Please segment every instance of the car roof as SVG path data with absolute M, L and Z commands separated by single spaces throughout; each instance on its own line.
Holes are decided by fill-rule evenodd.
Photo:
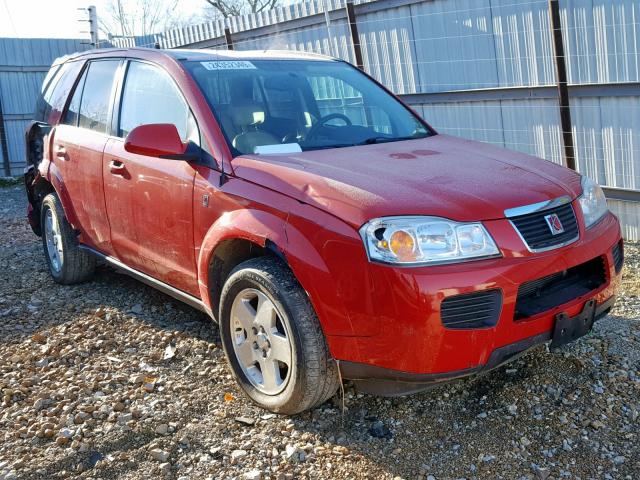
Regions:
M 94 58 L 116 56 L 154 59 L 163 56 L 179 60 L 205 61 L 210 60 L 303 60 L 328 61 L 339 61 L 332 57 L 319 54 L 303 52 L 282 50 L 251 50 L 243 51 L 203 49 L 173 49 L 169 50 L 146 48 L 107 48 L 103 49 L 95 49 L 64 56 L 55 60 L 54 65 L 82 58 Z
M 177 49 L 173 50 L 164 50 L 165 53 L 177 59 L 184 60 L 193 60 L 200 61 L 209 59 L 216 60 L 252 60 L 271 59 L 294 60 L 319 60 L 332 61 L 337 60 L 332 57 L 319 54 L 285 50 L 249 50 L 245 51 L 225 50 L 193 49 Z

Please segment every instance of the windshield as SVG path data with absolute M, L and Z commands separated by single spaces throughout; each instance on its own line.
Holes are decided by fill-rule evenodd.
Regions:
M 347 63 L 335 61 L 271 60 L 224 60 L 220 61 L 184 61 L 186 66 L 204 93 L 220 125 L 234 155 L 251 154 L 287 153 L 422 138 L 433 134 L 426 125 L 403 105 L 358 70 Z

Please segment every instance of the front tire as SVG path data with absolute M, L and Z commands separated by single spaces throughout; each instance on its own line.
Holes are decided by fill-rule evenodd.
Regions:
M 41 208 L 41 227 L 44 252 L 49 270 L 55 282 L 66 285 L 83 282 L 91 278 L 95 270 L 96 260 L 91 254 L 80 249 L 77 243 L 76 234 L 66 218 L 60 201 L 56 193 L 51 193 L 44 198 Z
M 323 403 L 334 395 L 339 385 L 339 377 L 335 361 L 331 358 L 320 324 L 306 294 L 288 268 L 278 258 L 266 256 L 246 261 L 232 271 L 223 288 L 220 305 L 220 327 L 222 342 L 227 358 L 239 384 L 255 403 L 272 412 L 291 415 L 313 408 Z

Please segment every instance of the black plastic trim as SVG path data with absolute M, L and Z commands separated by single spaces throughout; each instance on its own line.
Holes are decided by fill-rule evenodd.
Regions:
M 498 322 L 502 310 L 503 296 L 501 289 L 489 289 L 446 297 L 441 303 L 440 308 L 440 315 L 443 326 L 449 329 L 477 329 L 494 327 Z
M 616 274 L 619 274 L 622 270 L 624 263 L 624 247 L 623 240 L 621 240 L 612 248 L 612 255 Z
M 519 286 L 514 315 L 516 321 L 532 317 L 584 296 L 598 289 L 607 282 L 607 275 L 604 257 L 597 257 L 589 261 L 560 272 L 530 281 L 524 283 Z

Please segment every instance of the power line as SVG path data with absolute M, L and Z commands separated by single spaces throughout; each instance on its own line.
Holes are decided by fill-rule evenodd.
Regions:
M 14 36 L 18 36 L 18 33 L 12 18 L 12 16 L 8 6 L 6 0 L 3 0 L 3 4 L 5 9 L 7 13 L 7 17 L 9 20 L 9 22 L 13 31 Z

